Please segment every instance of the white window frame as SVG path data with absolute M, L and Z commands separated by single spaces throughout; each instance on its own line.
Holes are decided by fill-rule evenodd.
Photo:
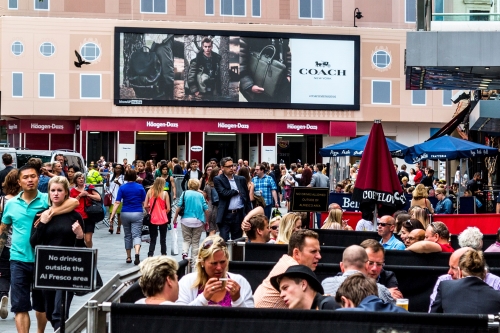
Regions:
M 251 1 L 252 17 L 258 17 L 258 18 L 262 17 L 262 1 L 260 0 L 253 0 Z M 259 9 L 260 15 L 254 15 L 253 10 L 254 1 L 258 1 L 259 5 Z
M 412 90 L 411 93 L 412 97 L 411 98 L 411 102 L 413 106 L 426 106 L 427 100 L 427 91 L 425 90 Z M 414 93 L 417 91 L 421 92 L 420 91 L 424 92 L 424 102 L 423 104 L 417 103 L 414 102 Z
M 215 1 L 217 0 L 207 0 L 203 1 L 205 2 L 205 16 L 215 16 Z M 207 1 L 211 1 L 212 3 L 213 12 L 212 14 L 208 14 L 207 11 Z
M 220 5 L 220 16 L 235 17 L 246 17 L 246 12 L 247 14 L 246 7 L 246 0 L 243 0 L 244 6 L 244 13 L 243 15 L 239 15 L 231 14 L 232 15 L 227 14 L 223 14 L 222 11 L 222 1 L 224 1 L 225 0 L 221 0 L 219 1 Z M 232 2 L 232 11 L 234 14 L 234 7 L 235 9 L 234 2 L 236 0 L 231 0 Z
M 325 0 L 321 0 L 322 4 L 322 12 L 323 16 L 320 18 L 313 18 L 312 15 L 313 10 L 312 6 L 313 0 L 311 0 L 311 17 L 302 17 L 300 11 L 300 2 L 303 0 L 298 0 L 298 13 L 299 19 L 307 19 L 320 20 L 324 20 L 325 14 Z
M 373 65 L 379 69 L 386 69 L 390 66 L 392 62 L 392 58 L 390 54 L 385 50 L 376 50 L 372 55 L 372 56 L 371 60 Z M 387 55 L 389 59 L 389 61 L 385 67 L 381 67 L 377 66 L 377 64 L 373 61 L 373 57 L 379 52 L 385 52 Z
M 12 72 L 12 97 L 15 98 L 23 98 L 24 96 L 24 77 L 23 72 Z M 14 95 L 14 74 L 21 74 L 21 94 L 20 96 Z
M 80 54 L 83 60 L 90 62 L 92 62 L 98 60 L 101 56 L 102 52 L 101 47 L 96 43 L 92 42 L 88 42 L 86 43 L 80 47 Z M 99 50 L 99 54 L 96 58 L 91 60 L 87 58 L 82 50 L 85 45 L 87 45 L 88 44 L 94 44 L 97 48 Z
M 38 98 L 51 99 L 55 98 L 55 94 L 56 90 L 55 88 L 56 84 L 56 77 L 55 73 L 51 73 L 41 72 L 38 76 Z M 52 75 L 54 79 L 53 81 L 54 83 L 53 87 L 54 95 L 52 96 L 40 96 L 41 80 L 41 75 Z
M 443 106 L 449 107 L 453 105 L 453 101 L 452 103 L 451 98 L 453 95 L 453 90 L 444 90 L 442 91 L 443 93 L 442 100 Z M 445 102 L 444 95 L 445 91 L 449 91 L 450 93 L 450 99 L 448 99 L 449 104 L 445 104 Z
M 47 42 L 42 42 L 39 47 L 39 51 L 42 56 L 47 58 L 52 56 L 56 53 L 56 49 L 55 45 L 51 42 L 45 41 Z M 44 44 L 47 43 L 51 44 L 54 49 L 54 52 L 52 54 L 48 55 L 43 54 L 40 49 L 41 48 L 43 44 Z
M 36 7 L 36 3 L 40 1 L 38 0 L 34 0 L 33 5 L 34 3 L 34 10 L 43 11 L 50 11 L 50 0 L 43 0 L 48 2 L 46 3 L 48 4 L 47 9 L 37 9 Z
M 154 1 L 156 0 L 150 0 L 153 4 L 153 11 L 151 12 L 143 12 L 142 9 L 142 1 L 144 1 L 145 0 L 140 0 L 139 5 L 140 9 L 140 13 L 147 14 L 167 14 L 168 10 L 168 6 L 167 8 L 168 3 L 167 0 L 163 0 L 165 1 L 165 12 L 155 12 L 154 9 Z
M 16 0 L 16 5 L 18 5 L 14 8 L 12 7 L 11 9 L 10 5 L 10 1 L 8 0 L 7 0 L 8 2 L 8 10 L 18 10 L 19 0 Z
M 81 73 L 80 76 L 80 99 L 88 99 L 93 100 L 102 99 L 102 76 L 101 74 L 87 73 Z M 82 94 L 82 87 L 83 89 L 82 80 L 83 76 L 98 76 L 99 78 L 99 97 L 83 97 Z
M 392 81 L 390 80 L 372 80 L 371 87 L 371 104 L 378 105 L 392 105 Z M 389 84 L 389 103 L 386 103 L 374 102 L 374 83 L 377 82 L 388 82 Z
M 11 44 L 10 50 L 11 48 L 11 53 L 15 56 L 17 57 L 21 56 L 24 52 L 24 45 L 21 41 L 17 40 L 15 41 Z M 21 43 L 21 45 L 23 49 L 21 53 L 19 54 L 18 55 L 13 52 L 12 47 L 14 43 L 15 43 L 17 42 Z
M 415 21 L 407 21 L 407 1 L 409 0 L 404 0 L 405 5 L 404 6 L 405 10 L 404 13 L 405 23 L 416 23 L 416 17 L 415 18 Z M 418 14 L 415 11 L 415 16 Z M 417 0 L 415 0 L 416 3 Z M 416 11 L 416 9 L 414 10 Z

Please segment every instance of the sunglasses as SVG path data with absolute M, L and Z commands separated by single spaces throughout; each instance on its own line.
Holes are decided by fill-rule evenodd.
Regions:
M 279 226 L 271 226 L 270 229 L 274 230 L 278 230 Z
M 214 243 L 213 239 L 210 239 L 203 244 L 203 249 L 209 249 Z M 223 239 L 220 239 L 217 243 L 224 247 L 228 247 Z
M 380 223 L 379 221 L 378 226 L 384 227 L 393 225 L 394 224 L 388 223 Z

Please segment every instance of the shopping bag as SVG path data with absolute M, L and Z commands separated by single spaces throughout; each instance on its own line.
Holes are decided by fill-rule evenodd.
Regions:
M 171 255 L 178 255 L 179 253 L 178 237 L 177 230 L 177 225 L 179 224 L 174 224 L 174 226 L 172 229 L 172 240 Z
M 147 225 L 143 225 L 142 227 L 141 238 L 142 242 L 145 242 L 150 243 L 151 240 L 150 235 L 149 226 Z

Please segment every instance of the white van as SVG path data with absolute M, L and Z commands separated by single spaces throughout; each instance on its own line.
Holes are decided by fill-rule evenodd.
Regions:
M 26 164 L 30 158 L 40 158 L 43 163 L 48 162 L 55 162 L 55 155 L 62 154 L 64 157 L 66 166 L 76 165 L 84 175 L 87 171 L 86 163 L 82 155 L 76 151 L 67 149 L 55 150 L 42 150 L 20 149 L 14 149 L 16 154 L 17 164 L 19 167 Z

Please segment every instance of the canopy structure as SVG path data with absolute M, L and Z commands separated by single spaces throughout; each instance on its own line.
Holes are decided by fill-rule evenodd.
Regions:
M 369 135 L 365 135 L 348 141 L 332 145 L 330 145 L 320 149 L 320 155 L 323 157 L 354 156 L 362 156 L 366 146 L 368 139 Z M 403 158 L 403 153 L 401 152 L 409 147 L 394 141 L 388 138 L 385 138 L 387 145 L 392 157 L 396 157 Z
M 438 138 L 410 147 L 402 151 L 404 158 L 407 163 L 416 163 L 425 160 L 452 160 L 464 158 L 494 156 L 498 154 L 498 149 L 480 144 L 472 142 L 449 136 L 443 136 Z

